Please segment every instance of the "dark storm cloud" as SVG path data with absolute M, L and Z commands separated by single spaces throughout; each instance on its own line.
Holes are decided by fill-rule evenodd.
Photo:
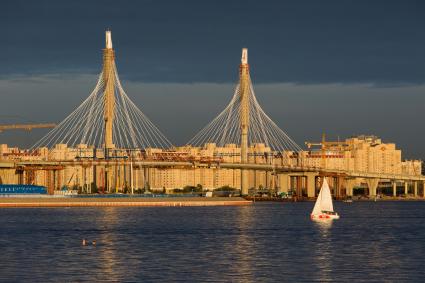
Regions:
M 222 110 L 229 101 L 238 75 L 241 47 L 248 47 L 252 77 L 259 102 L 272 119 L 301 146 L 307 140 L 318 140 L 324 131 L 329 138 L 343 138 L 356 134 L 375 134 L 390 142 L 395 142 L 403 151 L 403 157 L 425 159 L 423 126 L 425 98 L 425 1 L 349 1 L 345 0 L 325 1 L 61 1 L 0 1 L 0 123 L 39 122 L 60 122 L 88 96 L 92 90 L 102 66 L 102 49 L 104 45 L 104 30 L 111 27 L 119 75 L 129 96 L 175 145 L 182 145 Z M 47 131 L 35 130 L 31 132 L 12 131 L 0 133 L 0 143 L 27 147 L 35 143 Z
M 256 82 L 296 82 L 301 83 L 368 82 L 387 84 L 405 84 L 423 82 L 425 77 L 425 16 L 424 1 L 206 1 L 13 1 L 1 1 L 0 18 L 1 32 L 0 75 L 4 77 L 13 74 L 78 73 L 97 73 L 100 68 L 104 31 L 108 27 L 112 29 L 118 64 L 122 78 L 147 82 L 230 82 L 235 80 L 241 47 L 249 47 L 249 56 Z

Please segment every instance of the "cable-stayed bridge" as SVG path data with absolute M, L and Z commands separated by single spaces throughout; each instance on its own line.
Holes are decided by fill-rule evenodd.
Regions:
M 249 175 L 250 171 L 264 171 L 272 181 L 269 185 L 278 189 L 287 190 L 291 185 L 291 178 L 295 176 L 297 189 L 303 186 L 308 187 L 308 196 L 314 196 L 317 175 L 326 175 L 345 179 L 334 183 L 338 188 L 352 179 L 360 177 L 370 179 L 370 195 L 376 195 L 378 180 L 396 180 L 425 181 L 422 176 L 405 176 L 337 170 L 331 170 L 310 165 L 304 151 L 267 115 L 258 102 L 251 79 L 248 61 L 248 49 L 242 49 L 241 62 L 239 66 L 239 80 L 229 103 L 221 113 L 195 135 L 186 145 L 187 152 L 176 151 L 174 146 L 131 100 L 124 90 L 119 77 L 115 61 L 115 52 L 112 45 L 111 31 L 107 31 L 103 56 L 103 67 L 94 89 L 85 101 L 30 149 L 33 160 L 17 162 L 0 162 L 0 167 L 17 169 L 21 184 L 34 182 L 32 176 L 36 170 L 46 170 L 52 173 L 46 177 L 55 189 L 65 181 L 60 182 L 58 173 L 69 168 L 94 168 L 90 178 L 95 180 L 98 173 L 102 175 L 103 185 L 107 191 L 114 191 L 118 187 L 115 179 L 120 178 L 132 185 L 134 177 L 133 168 L 142 168 L 146 175 L 145 168 L 217 168 L 239 170 L 240 188 L 243 195 L 247 194 L 251 184 Z M 230 152 L 219 152 L 212 158 L 195 157 L 189 154 L 194 147 L 203 148 L 211 145 L 223 148 L 233 148 Z M 267 149 L 259 152 L 255 150 L 257 146 Z M 232 156 L 232 163 L 225 159 L 227 155 Z M 63 149 L 69 150 L 64 155 Z
M 300 147 L 282 130 L 281 130 L 263 110 L 257 100 L 254 90 L 249 71 L 248 56 L 248 49 L 244 48 L 242 52 L 241 62 L 239 70 L 239 82 L 236 87 L 232 98 L 230 102 L 224 110 L 194 137 L 188 143 L 189 145 L 202 146 L 208 143 L 214 143 L 220 146 L 224 146 L 228 144 L 233 144 L 240 145 L 241 151 L 241 163 L 248 163 L 248 149 L 251 145 L 258 144 L 263 144 L 272 149 L 273 152 L 278 153 L 288 152 L 293 153 L 298 153 L 302 151 Z M 248 194 L 249 184 L 247 170 L 242 169 L 241 189 L 243 194 Z
M 115 52 L 113 48 L 111 32 L 107 30 L 103 58 L 103 67 L 94 90 L 85 101 L 52 130 L 33 146 L 31 150 L 36 151 L 42 148 L 54 149 L 57 145 L 65 145 L 69 147 L 77 147 L 96 151 L 101 148 L 104 155 L 94 154 L 92 158 L 102 157 L 106 159 L 119 157 L 130 156 L 134 159 L 141 158 L 138 152 L 157 148 L 169 150 L 173 147 L 171 143 L 131 100 L 124 90 L 119 78 L 115 60 Z M 239 70 L 239 81 L 229 104 L 218 116 L 187 143 L 191 146 L 200 147 L 212 143 L 222 147 L 232 143 L 240 147 L 240 163 L 248 163 L 249 147 L 255 144 L 263 144 L 272 150 L 272 154 L 280 154 L 286 157 L 290 156 L 284 153 L 300 153 L 301 149 L 284 131 L 279 128 L 265 112 L 257 101 L 249 72 L 248 57 L 248 50 L 244 47 Z M 246 170 L 242 170 L 242 194 L 248 194 L 248 179 Z

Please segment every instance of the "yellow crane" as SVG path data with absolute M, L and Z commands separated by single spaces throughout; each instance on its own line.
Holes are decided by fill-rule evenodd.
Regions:
M 29 131 L 33 129 L 40 128 L 53 128 L 57 125 L 53 123 L 39 123 L 37 124 L 0 124 L 0 132 L 7 130 L 19 130 L 17 129 L 27 130 Z
M 324 132 L 322 135 L 322 141 L 320 142 L 305 142 L 306 145 L 308 149 L 310 149 L 314 146 L 321 146 L 321 153 L 322 167 L 325 168 L 326 166 L 326 155 L 328 150 L 333 150 L 337 149 L 340 152 L 344 151 L 347 147 L 348 146 L 346 142 L 342 141 L 342 142 L 338 140 L 339 141 L 326 141 L 326 136 Z

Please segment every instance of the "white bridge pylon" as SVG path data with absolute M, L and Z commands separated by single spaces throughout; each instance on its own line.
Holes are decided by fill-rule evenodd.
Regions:
M 248 85 L 247 89 L 248 105 L 248 146 L 258 143 L 262 143 L 269 147 L 276 152 L 290 151 L 297 152 L 302 151 L 301 147 L 296 144 L 283 130 L 279 128 L 276 124 L 265 112 L 261 107 L 256 97 L 250 75 L 248 71 Z M 236 86 L 232 99 L 225 109 L 214 119 L 191 139 L 187 144 L 194 146 L 203 146 L 207 143 L 214 143 L 222 147 L 228 144 L 232 144 L 241 145 L 241 114 L 243 110 L 242 99 L 243 88 L 240 80 Z M 249 71 L 248 62 L 247 49 L 243 49 L 241 63 L 241 69 L 244 65 Z
M 142 112 L 130 99 L 122 87 L 118 74 L 114 58 L 109 63 L 109 67 L 105 69 L 105 60 L 103 70 L 100 74 L 95 88 L 87 99 L 67 117 L 32 147 L 34 149 L 41 147 L 46 147 L 51 148 L 58 144 L 66 144 L 69 146 L 75 146 L 79 144 L 84 144 L 101 148 L 105 148 L 105 105 L 107 98 L 106 92 L 111 90 L 106 90 L 107 86 L 105 79 L 111 78 L 110 82 L 113 82 L 112 101 L 113 106 L 112 121 L 112 141 L 115 148 L 128 149 L 163 148 L 168 148 L 173 147 L 171 143 L 160 131 Z M 105 50 L 112 50 L 112 41 L 110 31 L 106 31 L 106 46 Z M 109 74 L 104 74 L 105 70 L 109 70 Z

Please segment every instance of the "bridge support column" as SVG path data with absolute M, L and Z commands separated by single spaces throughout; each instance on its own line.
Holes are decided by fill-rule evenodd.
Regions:
M 308 173 L 306 174 L 307 180 L 306 179 L 307 186 L 306 184 L 307 190 L 307 196 L 310 198 L 314 198 L 316 195 L 316 178 L 317 174 L 315 173 Z
M 59 179 L 58 181 L 59 177 L 59 173 L 58 170 L 53 170 L 53 194 L 54 192 L 54 191 L 58 189 Z
M 106 171 L 105 169 L 105 173 L 108 175 L 105 177 L 106 185 L 106 191 L 109 193 L 115 193 L 114 189 L 114 185 L 116 188 L 116 178 L 115 180 L 116 175 L 114 171 L 114 169 L 116 169 L 116 165 L 115 168 L 111 166 L 108 165 Z
M 98 192 L 99 187 L 98 186 L 98 182 L 97 178 L 98 178 L 97 170 L 97 166 L 95 165 L 93 165 L 92 168 L 92 182 L 90 184 L 90 193 L 93 193 L 93 189 L 96 191 L 94 192 Z
M 407 195 L 408 193 L 408 183 L 406 180 L 404 183 L 404 195 Z
M 343 177 L 337 176 L 333 178 L 333 185 L 335 194 L 334 197 L 339 198 L 343 196 L 344 195 L 342 190 L 343 186 L 342 187 Z
M 271 187 L 270 187 L 274 194 L 277 190 L 276 177 L 277 176 L 275 172 L 271 172 L 271 177 L 270 175 L 271 181 L 270 180 L 271 184 Z
M 295 178 L 295 182 L 296 186 L 295 189 L 297 198 L 298 197 L 303 197 L 302 182 L 303 177 L 301 176 L 296 176 Z
M 248 170 L 244 169 L 242 169 L 241 172 L 241 194 L 244 195 L 248 195 L 249 189 L 249 183 Z
M 366 180 L 369 190 L 369 196 L 372 197 L 376 196 L 377 188 L 379 183 L 379 179 L 375 178 L 371 178 Z
M 343 195 L 346 195 L 346 193 L 344 194 L 342 192 L 342 186 L 343 178 L 338 176 L 337 178 L 336 176 L 336 197 L 341 197 Z
M 353 190 L 355 183 L 355 179 L 345 179 L 345 185 L 346 191 L 346 195 L 352 197 L 353 195 Z
M 81 166 L 82 182 L 82 193 L 83 191 L 86 195 L 88 192 L 87 180 L 86 175 L 86 167 Z
M 145 167 L 143 168 L 144 189 L 147 190 L 150 188 L 149 170 L 149 168 Z
M 418 185 L 417 181 L 414 181 L 414 196 L 417 197 L 418 193 Z
M 55 170 L 47 170 L 46 173 L 46 178 L 47 188 L 48 194 L 52 195 L 54 192 L 54 181 L 55 179 L 54 174 Z
M 138 168 L 136 167 L 134 167 L 132 175 L 134 175 L 134 177 L 132 177 L 132 179 L 134 183 L 133 182 L 133 187 L 132 194 L 134 194 L 134 190 L 139 188 L 138 181 Z
M 392 184 L 393 186 L 393 197 L 396 197 L 397 195 L 397 182 L 395 179 Z
M 279 188 L 278 193 L 282 193 L 283 192 L 288 193 L 289 189 L 289 175 L 287 174 L 279 174 Z
M 24 184 L 24 170 L 17 170 L 18 180 L 18 184 Z

